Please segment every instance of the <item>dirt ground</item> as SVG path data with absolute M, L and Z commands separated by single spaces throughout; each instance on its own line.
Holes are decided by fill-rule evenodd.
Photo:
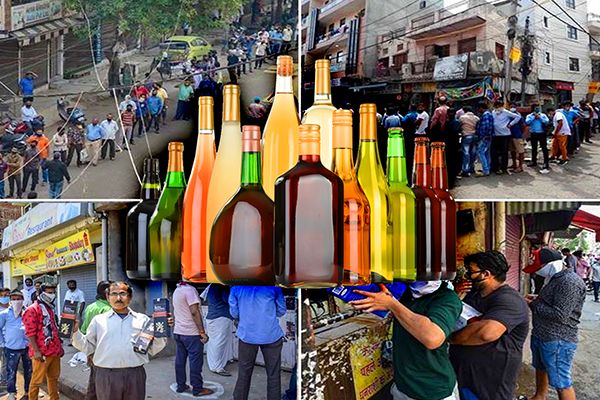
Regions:
M 593 302 L 593 296 L 588 295 L 584 305 L 579 332 L 579 342 L 572 371 L 572 377 L 578 400 L 596 400 L 600 398 L 600 303 Z M 525 345 L 524 354 L 524 362 L 518 382 L 517 394 L 531 396 L 535 391 L 535 373 L 531 363 L 531 353 L 528 340 Z M 557 393 L 551 389 L 549 399 L 554 400 L 558 399 Z

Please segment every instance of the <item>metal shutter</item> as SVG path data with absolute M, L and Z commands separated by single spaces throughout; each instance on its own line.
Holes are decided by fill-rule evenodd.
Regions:
M 84 292 L 86 303 L 88 305 L 95 301 L 96 289 L 97 286 L 95 265 L 87 265 L 85 266 L 72 268 L 61 270 L 59 278 L 60 292 L 61 299 L 59 304 L 63 304 L 66 291 L 68 290 L 66 282 L 72 279 L 77 281 L 77 287 Z
M 519 240 L 521 237 L 522 229 L 520 216 L 506 216 L 506 250 L 505 254 L 509 265 L 506 282 L 518 292 L 520 288 L 520 277 L 521 261 L 520 250 L 521 248 Z
M 38 75 L 38 77 L 35 81 L 36 88 L 48 83 L 47 74 L 47 67 L 48 63 L 47 52 L 47 40 L 42 40 L 41 42 L 22 47 L 22 66 L 23 70 L 22 73 L 24 74 L 28 71 L 32 71 Z
M 2 57 L 0 57 L 0 80 L 13 91 L 17 91 L 18 77 L 18 42 L 15 40 L 5 39 L 2 43 L 0 50 L 1 50 Z M 1 85 L 0 86 L 0 96 L 5 99 L 12 98 L 12 94 Z

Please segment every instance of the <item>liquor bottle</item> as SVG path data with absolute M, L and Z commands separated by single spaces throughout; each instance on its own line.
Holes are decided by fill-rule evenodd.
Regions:
M 343 273 L 343 183 L 340 178 L 321 164 L 319 156 L 319 125 L 300 125 L 299 130 L 299 159 L 296 165 L 277 179 L 275 186 L 275 246 L 274 267 L 278 284 L 290 287 L 331 287 L 340 285 Z
M 343 285 L 364 285 L 370 283 L 370 208 L 367 197 L 358 182 L 354 168 L 352 138 L 352 111 L 339 109 L 333 112 L 333 123 L 332 132 L 333 158 L 332 171 L 342 179 L 344 199 L 344 266 Z
M 315 83 L 314 102 L 312 106 L 306 110 L 302 122 L 304 124 L 316 124 L 320 126 L 320 153 L 321 163 L 327 168 L 332 169 L 333 148 L 332 147 L 332 124 L 333 112 L 336 110 L 332 103 L 331 94 L 330 67 L 330 61 L 326 59 L 320 59 L 315 61 Z
M 433 142 L 431 146 L 432 147 L 431 160 L 433 176 L 432 187 L 434 192 L 440 203 L 441 245 L 439 246 L 441 259 L 441 279 L 452 280 L 456 277 L 456 206 L 455 202 L 448 189 L 448 181 L 445 156 L 445 144 L 442 142 Z
M 141 195 L 142 201 L 132 208 L 129 212 L 126 219 L 126 273 L 129 279 L 150 279 L 150 250 L 148 232 L 148 228 L 150 219 L 156 208 L 160 194 L 159 160 L 154 158 L 146 158 L 144 161 L 144 171 Z
M 441 205 L 431 186 L 431 169 L 427 155 L 429 138 L 418 136 L 415 140 L 415 150 L 413 174 L 413 191 L 415 195 L 416 209 L 416 252 L 417 280 L 424 281 L 437 280 L 441 279 L 440 253 L 441 237 L 440 211 Z
M 293 61 L 291 56 L 278 56 L 277 63 L 276 93 L 274 97 L 273 104 L 268 117 L 263 134 L 263 186 L 265 193 L 274 200 L 274 185 L 277 178 L 295 165 L 298 157 L 298 129 L 299 121 L 293 94 Z
M 183 168 L 183 142 L 171 142 L 168 147 L 169 151 L 169 162 L 165 184 L 157 206 L 151 218 L 148 230 L 148 234 L 150 242 L 150 256 L 151 262 L 150 271 L 152 280 L 181 280 L 181 256 L 183 228 L 181 211 L 186 184 Z
M 389 128 L 388 133 L 387 178 L 389 184 L 392 209 L 392 246 L 393 274 L 394 280 L 415 280 L 417 275 L 416 270 L 416 243 L 415 196 L 413 192 L 408 186 L 408 182 L 403 132 L 402 128 Z
M 242 134 L 241 177 L 241 183 L 237 191 L 218 213 L 213 224 L 210 238 L 210 257 L 216 276 L 221 282 L 231 285 L 275 285 L 275 278 L 273 267 L 273 245 L 274 203 L 263 191 L 261 179 L 261 160 L 260 145 L 261 135 L 259 126 L 244 126 Z
M 198 139 L 194 161 L 183 203 L 183 233 L 182 274 L 184 279 L 193 282 L 207 282 L 207 271 L 210 267 L 208 258 L 207 211 L 208 191 L 215 159 L 214 121 L 213 112 L 213 98 L 209 96 L 201 96 L 199 100 L 198 131 Z
M 208 190 L 206 218 L 206 245 L 209 246 L 211 229 L 216 216 L 219 211 L 238 190 L 241 170 L 242 137 L 240 119 L 240 89 L 238 85 L 227 84 L 223 89 L 223 120 L 220 143 L 213 168 Z M 219 282 L 213 270 L 209 257 L 209 252 L 207 248 L 206 273 L 206 282 Z
M 392 233 L 390 196 L 389 189 L 379 156 L 377 138 L 376 108 L 375 104 L 361 104 L 360 109 L 360 138 L 356 169 L 359 183 L 367 197 L 370 207 L 371 282 L 376 283 L 384 283 L 393 281 L 392 257 L 390 248 Z

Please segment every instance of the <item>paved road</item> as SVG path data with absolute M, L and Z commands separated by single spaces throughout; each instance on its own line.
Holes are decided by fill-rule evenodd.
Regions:
M 567 165 L 563 166 L 551 164 L 551 173 L 544 175 L 540 174 L 538 170 L 526 167 L 524 173 L 509 175 L 495 175 L 479 178 L 473 177 L 457 180 L 457 186 L 451 191 L 457 200 L 474 199 L 482 200 L 503 199 L 515 200 L 520 199 L 537 200 L 560 199 L 597 199 L 600 195 L 600 133 L 593 138 L 594 144 L 584 144 L 579 153 L 575 155 Z M 537 158 L 541 160 L 541 153 Z

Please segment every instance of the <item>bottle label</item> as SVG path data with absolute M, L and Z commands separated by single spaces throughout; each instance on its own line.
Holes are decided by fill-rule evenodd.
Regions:
M 143 186 L 144 189 L 160 189 L 160 184 L 158 183 L 145 183 Z
M 198 132 L 198 134 L 202 135 L 203 134 L 213 134 L 214 132 L 214 130 L 208 129 L 199 129 Z

